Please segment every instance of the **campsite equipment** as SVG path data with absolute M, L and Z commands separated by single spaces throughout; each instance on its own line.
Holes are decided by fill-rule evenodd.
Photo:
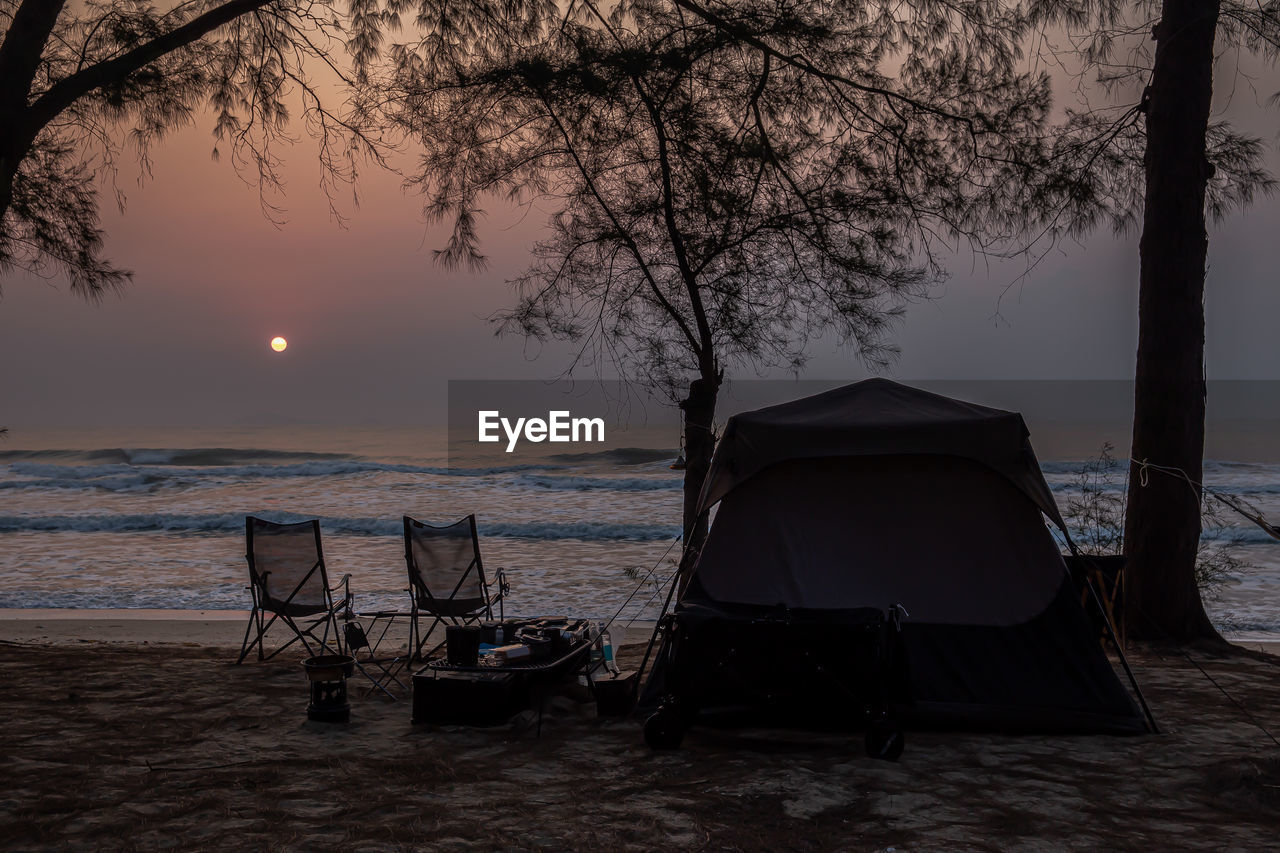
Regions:
M 693 604 L 666 620 L 664 650 L 655 667 L 667 672 L 664 700 L 644 728 L 646 741 L 655 749 L 676 748 L 700 712 L 719 711 L 722 717 L 732 714 L 805 727 L 841 728 L 860 723 L 867 729 L 867 753 L 875 755 L 888 751 L 887 738 L 900 755 L 903 737 L 891 711 L 891 697 L 901 685 L 896 615 L 873 608 L 827 610 Z
M 347 652 L 351 655 L 355 668 L 371 682 L 370 692 L 376 689 L 394 702 L 397 697 L 390 691 L 392 685 L 404 690 L 407 686 L 398 676 L 408 662 L 408 655 L 397 652 L 387 654 L 380 652 L 380 648 L 397 619 L 407 615 L 400 612 L 383 610 L 349 615 L 343 626 L 343 637 Z
M 424 668 L 413 675 L 412 724 L 463 724 L 483 727 L 501 725 L 527 706 L 527 689 L 516 672 L 498 668 L 487 671 L 451 671 L 446 669 Z
M 302 662 L 310 684 L 310 700 L 307 710 L 308 719 L 323 722 L 349 722 L 350 714 L 346 681 L 355 671 L 354 661 L 351 656 L 342 654 L 312 656 Z
M 477 625 L 451 625 L 446 627 L 446 652 L 448 661 L 452 664 L 463 666 L 475 666 L 478 658 L 482 629 Z
M 912 615 L 901 627 L 898 678 L 890 680 L 892 709 L 906 721 L 922 724 L 1037 731 L 1141 732 L 1143 717 L 1094 638 L 1045 518 L 1070 541 L 1020 415 L 944 397 L 882 379 L 872 379 L 810 397 L 729 418 L 700 495 L 699 513 L 720 505 L 699 555 L 685 555 L 673 617 L 654 641 L 662 643 L 643 700 L 667 709 L 660 722 L 692 723 L 711 702 L 759 707 L 802 723 L 811 723 L 806 707 L 832 708 L 850 724 L 860 722 L 843 699 L 848 689 L 865 697 L 877 688 L 850 672 L 829 680 L 835 661 L 809 655 L 811 677 L 772 687 L 784 665 L 762 640 L 779 623 L 812 623 L 815 635 L 801 645 L 782 638 L 783 647 L 819 649 L 843 642 L 842 634 L 862 624 L 863 608 L 902 603 Z
M 618 673 L 618 668 L 614 658 L 614 651 L 610 634 L 602 622 L 600 628 L 600 642 L 603 661 L 605 668 L 614 673 Z
M 498 647 L 493 650 L 494 660 L 499 664 L 506 664 L 521 660 L 528 660 L 533 658 L 532 647 L 519 643 Z
M 1078 595 L 1096 635 L 1105 641 L 1111 628 L 1115 629 L 1119 636 L 1120 645 L 1123 646 L 1124 570 L 1127 559 L 1122 555 L 1095 555 L 1082 554 L 1063 554 L 1063 560 L 1074 582 Z M 1091 597 L 1095 592 L 1101 605 L 1101 609 L 1089 606 Z
M 593 674 L 590 678 L 590 688 L 596 703 L 597 715 L 601 717 L 623 717 L 631 713 L 635 706 L 638 683 L 638 673 L 634 671 L 620 671 L 605 677 L 599 677 L 600 673 Z
M 585 620 L 542 619 L 508 623 L 519 642 L 496 648 L 471 665 L 457 664 L 447 658 L 430 661 L 413 675 L 413 723 L 458 723 L 481 726 L 499 724 L 535 703 L 540 711 L 545 694 L 572 674 L 583 670 L 591 644 L 586 637 Z
M 440 625 L 468 625 L 491 619 L 494 605 L 498 605 L 500 619 L 507 586 L 501 570 L 497 572 L 492 586 L 485 573 L 479 547 L 475 515 L 469 515 L 453 524 L 437 527 L 420 522 L 408 516 L 403 517 L 405 552 L 411 594 L 410 655 L 414 658 L 429 657 L 438 650 L 438 645 L 423 656 L 423 648 L 434 629 Z M 425 631 L 419 622 L 431 619 Z
M 343 576 L 336 587 L 330 587 L 322 551 L 319 520 L 289 524 L 280 524 L 246 516 L 246 553 L 253 604 L 237 664 L 241 663 L 256 647 L 259 661 L 270 659 L 299 641 L 309 655 L 341 651 L 337 620 L 340 611 L 349 612 L 352 598 L 348 574 Z M 290 640 L 264 657 L 264 636 L 279 621 L 294 633 Z M 334 596 L 341 587 L 342 597 Z

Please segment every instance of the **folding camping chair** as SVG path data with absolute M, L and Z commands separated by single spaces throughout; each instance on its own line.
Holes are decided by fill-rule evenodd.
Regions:
M 496 594 L 492 595 L 482 564 L 474 513 L 450 525 L 439 527 L 428 525 L 407 516 L 403 518 L 406 557 L 411 597 L 410 651 L 412 658 L 421 658 L 423 647 L 434 630 L 443 623 L 462 625 L 492 618 L 493 605 L 498 604 L 501 619 L 503 600 L 508 588 L 501 569 L 495 574 Z M 420 621 L 424 616 L 432 620 L 426 631 L 422 630 Z M 428 657 L 443 646 L 441 641 L 428 652 Z
M 336 587 L 330 587 L 322 552 L 319 522 L 314 520 L 292 524 L 279 524 L 248 516 L 246 520 L 246 551 L 253 605 L 238 663 L 242 662 L 256 646 L 259 660 L 269 660 L 299 640 L 309 655 L 342 652 L 337 620 L 339 612 L 350 608 L 349 574 L 343 576 Z M 282 646 L 264 657 L 264 636 L 277 621 L 284 622 L 295 634 Z M 335 598 L 334 593 L 341 588 L 341 598 Z

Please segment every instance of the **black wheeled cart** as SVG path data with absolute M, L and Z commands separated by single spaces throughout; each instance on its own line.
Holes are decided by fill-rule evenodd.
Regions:
M 900 649 L 898 609 L 810 610 L 701 603 L 681 605 L 659 625 L 659 647 L 646 697 L 658 707 L 645 723 L 645 740 L 654 749 L 678 748 L 687 729 L 699 721 L 753 722 L 813 729 L 864 729 L 868 755 L 894 761 L 902 752 L 905 738 L 892 713 L 892 703 L 900 698 L 905 663 Z

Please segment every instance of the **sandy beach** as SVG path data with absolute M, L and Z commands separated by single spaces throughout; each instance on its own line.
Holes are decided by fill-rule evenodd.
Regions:
M 152 645 L 239 649 L 243 641 L 249 612 L 230 610 L 181 611 L 173 610 L 95 610 L 27 609 L 23 610 L 0 610 L 0 641 L 23 644 L 74 646 L 87 643 L 117 645 Z M 653 622 L 636 622 L 629 627 L 615 626 L 611 631 L 621 644 L 646 643 L 653 629 Z M 407 640 L 408 621 L 399 617 L 390 627 L 384 641 L 389 646 L 398 640 L 403 646 Z M 361 622 L 373 632 L 374 624 L 367 618 Z
M 1031 736 L 910 731 L 905 755 L 897 765 L 866 759 L 858 735 L 697 728 L 679 751 L 655 755 L 643 743 L 639 721 L 598 719 L 593 706 L 560 696 L 549 703 L 539 737 L 531 711 L 496 729 L 413 726 L 407 696 L 397 703 L 368 695 L 352 681 L 352 723 L 340 726 L 306 721 L 307 686 L 296 656 L 262 664 L 232 665 L 242 626 L 235 614 L 204 613 L 185 620 L 161 613 L 68 618 L 68 614 L 26 612 L 0 620 L 0 647 L 9 734 L 2 764 L 9 792 L 0 798 L 0 845 L 13 850 L 94 849 L 450 850 L 705 849 L 1266 849 L 1280 833 L 1280 748 L 1265 731 L 1280 732 L 1280 659 L 1254 654 L 1136 650 L 1132 659 L 1164 733 L 1139 737 Z M 634 660 L 641 647 L 629 645 L 622 660 Z

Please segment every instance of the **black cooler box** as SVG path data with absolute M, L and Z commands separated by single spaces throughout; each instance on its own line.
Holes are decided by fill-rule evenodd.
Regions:
M 424 668 L 413 675 L 413 695 L 412 720 L 413 724 L 458 724 L 478 726 L 494 726 L 503 724 L 527 706 L 527 699 L 516 675 L 511 672 L 457 672 Z

